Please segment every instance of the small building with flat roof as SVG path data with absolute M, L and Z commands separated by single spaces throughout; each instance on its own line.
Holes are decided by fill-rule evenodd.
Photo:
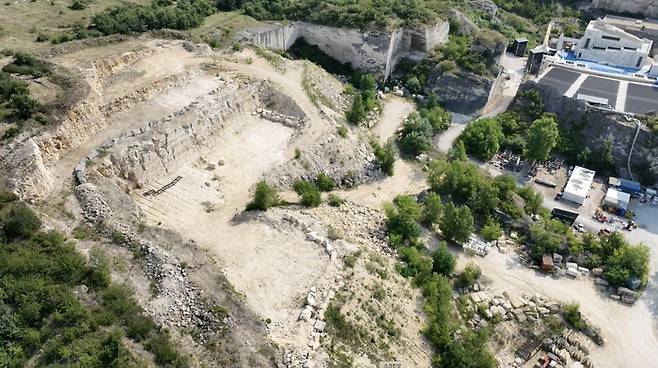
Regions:
M 583 205 L 587 198 L 595 176 L 595 171 L 590 170 L 579 166 L 575 166 L 568 181 L 564 190 L 562 198 L 580 205 Z
M 613 188 L 609 188 L 603 201 L 603 204 L 623 211 L 627 210 L 630 203 L 631 196 L 627 193 L 625 193 Z

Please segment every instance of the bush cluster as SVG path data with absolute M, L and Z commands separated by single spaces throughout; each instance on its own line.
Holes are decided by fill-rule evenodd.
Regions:
M 51 74 L 50 66 L 29 53 L 18 52 L 13 55 L 13 61 L 2 68 L 2 71 L 11 74 L 28 75 L 37 78 Z
M 422 289 L 425 300 L 424 309 L 428 319 L 427 325 L 424 329 L 424 334 L 435 348 L 434 367 L 452 367 L 456 366 L 465 367 L 491 368 L 496 367 L 496 361 L 489 349 L 487 343 L 490 333 L 486 328 L 473 331 L 464 327 L 460 319 L 453 318 L 454 307 L 451 301 L 452 287 L 450 280 L 443 275 L 453 273 L 455 260 L 442 243 L 432 257 L 426 255 L 416 247 L 403 247 L 398 250 L 401 263 L 398 269 L 402 275 L 413 279 L 415 284 Z M 459 277 L 469 283 L 479 278 L 479 269 L 470 266 Z
M 210 0 L 180 0 L 175 2 L 159 0 L 153 0 L 152 4 L 148 6 L 129 4 L 116 7 L 103 11 L 92 18 L 90 27 L 104 35 L 117 34 L 125 34 L 135 32 L 143 32 L 151 30 L 167 29 L 184 30 L 199 27 L 206 17 L 214 13 L 217 7 Z
M 380 145 L 377 141 L 373 139 L 371 143 L 378 166 L 386 175 L 391 176 L 394 174 L 395 158 L 395 152 L 392 141 L 388 141 L 384 146 Z
M 379 106 L 380 104 L 377 98 L 376 84 L 375 79 L 371 74 L 366 74 L 356 71 L 351 78 L 351 83 L 354 89 L 354 98 L 351 106 L 345 115 L 349 123 L 356 124 L 361 123 L 374 108 Z
M 252 201 L 247 205 L 246 210 L 251 211 L 255 210 L 264 211 L 268 210 L 269 208 L 279 206 L 282 202 L 280 197 L 274 188 L 270 186 L 267 182 L 263 181 L 257 183 Z
M 432 146 L 432 139 L 434 135 L 444 130 L 449 126 L 451 119 L 450 113 L 442 109 L 434 95 L 430 95 L 425 105 L 420 108 L 418 112 L 414 112 L 408 116 L 403 125 L 398 139 L 398 143 L 401 151 L 405 154 L 415 156 L 430 150 Z
M 9 74 L 4 72 L 0 72 L 0 107 L 6 107 L 12 110 L 15 117 L 21 120 L 25 120 L 30 118 L 42 110 L 42 105 L 36 100 L 30 96 L 30 92 L 26 83 L 13 77 Z
M 315 207 L 319 206 L 322 202 L 321 192 L 317 186 L 312 182 L 300 180 L 296 180 L 293 185 L 294 191 L 300 196 L 301 204 L 307 207 Z
M 121 340 L 124 335 L 153 353 L 158 363 L 173 367 L 187 367 L 187 360 L 177 352 L 167 334 L 158 330 L 155 324 L 147 317 L 133 299 L 129 290 L 122 286 L 111 284 L 109 270 L 101 255 L 90 255 L 89 262 L 76 251 L 74 245 L 58 232 L 40 232 L 40 220 L 27 206 L 19 202 L 11 195 L 0 193 L 0 225 L 2 236 L 0 240 L 0 283 L 2 287 L 0 298 L 0 366 L 6 367 L 37 366 L 135 367 L 142 365 Z M 82 285 L 89 287 L 84 297 L 91 303 L 81 303 L 77 296 Z
M 466 205 L 475 218 L 483 223 L 493 215 L 496 207 L 514 218 L 519 218 L 524 214 L 535 214 L 539 212 L 544 198 L 529 187 L 517 187 L 516 181 L 513 177 L 504 175 L 493 178 L 479 170 L 477 166 L 468 162 L 455 160 L 453 161 L 433 161 L 429 166 L 428 183 L 432 192 L 440 194 L 444 199 L 452 201 L 459 205 Z M 519 206 L 522 202 L 523 206 Z

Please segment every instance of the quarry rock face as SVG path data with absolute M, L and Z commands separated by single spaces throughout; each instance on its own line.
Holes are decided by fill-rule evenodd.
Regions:
M 591 0 L 591 6 L 592 8 L 624 13 L 632 13 L 644 16 L 650 18 L 658 18 L 658 3 L 654 0 Z
M 53 184 L 53 178 L 51 173 L 46 167 L 40 150 L 34 139 L 30 138 L 11 155 L 12 164 L 14 171 L 8 178 L 8 187 L 18 194 L 23 200 L 33 200 L 38 198 L 37 193 L 49 192 Z
M 406 57 L 414 59 L 420 58 L 440 44 L 447 42 L 448 38 L 449 26 L 448 22 L 442 21 L 432 25 L 414 29 L 398 29 L 391 32 L 387 31 L 368 31 L 351 28 L 323 26 L 304 22 L 295 22 L 288 25 L 272 24 L 264 27 L 254 28 L 238 34 L 239 39 L 249 41 L 266 48 L 278 50 L 286 50 L 292 46 L 297 39 L 303 38 L 308 42 L 319 47 L 323 52 L 344 63 L 350 63 L 354 68 L 369 71 L 385 79 L 390 75 L 401 58 Z
M 426 89 L 426 93 L 434 93 L 442 104 L 450 111 L 462 114 L 470 115 L 475 113 L 481 109 L 487 104 L 494 81 L 490 78 L 484 77 L 469 73 L 461 73 L 457 75 L 450 73 L 444 73 L 437 66 L 430 75 Z
M 583 128 L 582 132 L 585 146 L 595 153 L 606 140 L 612 143 L 613 155 L 621 172 L 625 172 L 629 152 L 637 130 L 636 124 L 628 121 L 621 115 L 617 113 L 589 108 L 585 102 L 563 96 L 558 90 L 550 86 L 529 81 L 520 86 L 520 92 L 532 89 L 536 90 L 540 93 L 546 111 L 556 113 L 560 123 L 564 129 L 571 129 L 582 124 Z M 644 128 L 639 132 L 636 144 L 633 151 L 632 162 L 636 163 L 645 161 L 649 163 L 654 170 L 658 169 L 658 143 L 652 133 L 648 129 Z

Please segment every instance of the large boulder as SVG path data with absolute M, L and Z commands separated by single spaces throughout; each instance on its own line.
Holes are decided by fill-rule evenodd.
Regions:
M 479 31 L 479 27 L 469 18 L 460 11 L 455 9 L 451 9 L 448 14 L 451 21 L 450 22 L 451 27 L 450 31 L 462 36 L 467 35 L 473 35 Z
M 435 94 L 441 103 L 450 111 L 467 115 L 475 114 L 485 106 L 488 100 L 490 92 L 494 82 L 492 78 L 477 75 L 470 73 L 462 73 L 456 74 L 444 72 L 437 66 L 430 74 L 426 88 L 427 92 Z
M 632 13 L 644 16 L 648 18 L 658 18 L 658 3 L 654 0 L 591 0 L 591 8 L 623 13 Z

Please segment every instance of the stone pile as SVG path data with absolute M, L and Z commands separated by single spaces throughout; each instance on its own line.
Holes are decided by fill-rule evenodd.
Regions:
M 552 314 L 558 314 L 561 308 L 560 304 L 554 301 L 550 301 L 540 295 L 514 297 L 505 292 L 499 295 L 491 295 L 488 291 L 475 291 L 467 294 L 469 302 L 465 310 L 473 313 L 473 317 L 468 323 L 471 328 L 488 326 L 489 321 L 495 318 L 499 318 L 504 321 L 513 320 L 523 323 L 527 321 L 532 322 L 542 319 Z
M 306 125 L 308 120 L 306 117 L 302 118 L 291 116 L 286 115 L 278 112 L 261 108 L 256 109 L 256 114 L 260 115 L 264 119 L 269 120 L 273 122 L 279 123 L 292 128 L 300 128 Z
M 571 330 L 567 330 L 564 334 L 553 341 L 547 341 L 547 349 L 569 365 L 572 360 L 576 360 L 586 367 L 590 368 L 594 368 L 594 364 L 589 357 L 589 355 L 593 342 L 586 336 L 576 331 Z
M 327 225 L 338 230 L 347 239 L 352 243 L 360 247 L 365 247 L 374 252 L 382 252 L 390 255 L 394 255 L 394 251 L 389 247 L 387 238 L 386 219 L 384 215 L 380 210 L 352 202 L 348 201 L 338 207 L 323 206 L 310 210 L 306 210 L 302 212 L 309 212 L 318 216 Z

